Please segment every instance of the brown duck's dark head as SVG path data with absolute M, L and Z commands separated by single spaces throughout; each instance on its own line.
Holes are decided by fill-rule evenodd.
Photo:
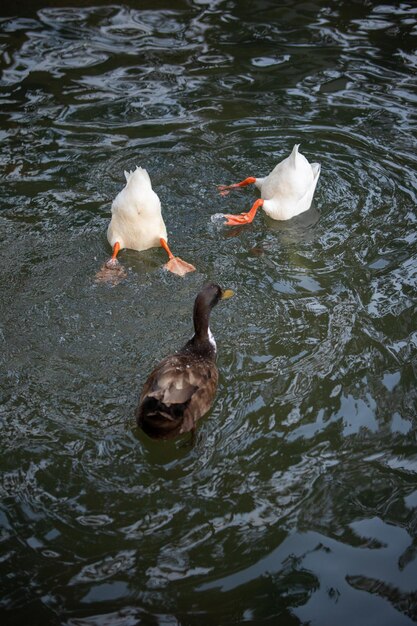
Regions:
M 229 298 L 233 295 L 233 291 L 229 290 L 224 290 L 217 284 L 212 283 L 204 286 L 202 290 L 198 294 L 195 300 L 194 306 L 193 317 L 195 332 L 195 339 L 206 340 L 208 336 L 209 320 L 210 314 L 212 309 L 220 300 Z

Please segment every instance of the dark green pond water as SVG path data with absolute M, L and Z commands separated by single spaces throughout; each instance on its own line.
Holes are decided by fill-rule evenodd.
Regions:
M 2 1 L 0 12 L 0 143 L 2 257 L 1 286 L 1 608 L 2 624 L 88 626 L 224 626 L 228 625 L 403 626 L 417 622 L 417 451 L 416 432 L 417 303 L 416 127 L 417 9 L 415 3 L 241 0 L 160 0 L 124 3 Z M 183 344 L 192 332 L 191 313 L 195 294 L 208 279 L 235 290 L 237 296 L 214 309 L 211 325 L 219 348 L 220 386 L 212 412 L 200 422 L 195 441 L 152 442 L 136 429 L 133 414 L 142 383 L 158 360 Z M 163 250 L 120 253 L 128 278 L 114 287 L 94 283 L 94 275 L 111 252 L 106 237 L 111 201 L 124 184 L 123 170 L 145 166 L 161 199 L 173 251 L 198 268 L 182 280 L 163 271 Z M 248 188 L 222 199 L 215 185 L 267 174 L 298 142 L 307 159 L 321 163 L 322 171 L 311 210 L 288 222 L 272 222 L 261 211 L 251 226 L 236 231 L 217 228 L 209 219 L 214 213 L 246 211 L 259 194 Z

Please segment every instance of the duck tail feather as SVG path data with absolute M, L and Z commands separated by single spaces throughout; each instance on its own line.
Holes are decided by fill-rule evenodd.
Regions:
M 124 171 L 125 179 L 126 177 L 126 182 L 129 183 L 133 178 L 141 179 L 145 181 L 151 185 L 150 177 L 146 169 L 137 166 L 136 165 L 135 170 L 129 171 Z
M 291 160 L 295 166 L 296 159 L 298 155 L 298 149 L 300 145 L 301 144 L 295 144 L 293 148 L 292 152 L 290 156 Z

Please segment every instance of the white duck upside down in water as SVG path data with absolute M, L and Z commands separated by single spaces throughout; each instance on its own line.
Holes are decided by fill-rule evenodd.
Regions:
M 254 184 L 261 190 L 261 198 L 255 201 L 250 211 L 236 215 L 225 215 L 227 226 L 244 225 L 252 222 L 259 208 L 263 209 L 268 216 L 276 220 L 287 220 L 309 209 L 311 204 L 320 173 L 321 166 L 317 163 L 310 163 L 298 150 L 300 144 L 296 144 L 289 156 L 276 165 L 270 174 L 264 178 L 249 177 L 242 181 L 231 185 L 220 185 L 218 189 L 222 195 L 226 195 L 232 190 Z
M 116 283 L 125 272 L 117 258 L 119 251 L 125 248 L 141 251 L 154 247 L 162 247 L 167 252 L 169 259 L 164 268 L 178 275 L 182 276 L 189 272 L 196 271 L 194 266 L 173 255 L 168 245 L 166 227 L 162 216 L 160 199 L 153 189 L 148 172 L 139 166 L 133 172 L 124 172 L 127 185 L 118 193 L 111 206 L 112 216 L 107 232 L 107 238 L 112 248 L 112 255 L 97 275 L 98 280 L 108 280 Z

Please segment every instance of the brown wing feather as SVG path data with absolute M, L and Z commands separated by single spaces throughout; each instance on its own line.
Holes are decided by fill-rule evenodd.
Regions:
M 159 437 L 173 436 L 193 429 L 197 420 L 209 410 L 214 399 L 218 378 L 218 373 L 215 362 L 187 354 L 177 354 L 165 358 L 151 373 L 144 385 L 136 414 L 139 425 L 152 436 Z

